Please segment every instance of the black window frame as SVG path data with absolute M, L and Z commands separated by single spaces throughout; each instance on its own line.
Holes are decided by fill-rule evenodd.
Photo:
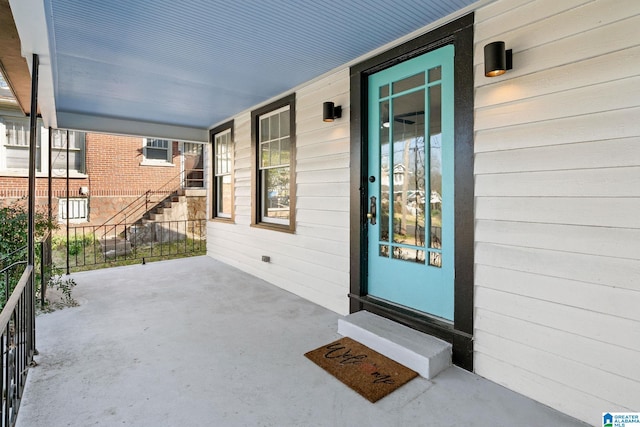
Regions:
M 212 155 L 211 198 L 212 199 L 211 206 L 212 211 L 210 217 L 215 220 L 226 222 L 235 222 L 235 179 L 234 175 L 235 167 L 235 149 L 234 126 L 234 121 L 232 120 L 210 130 L 210 141 L 212 149 Z M 218 208 L 217 181 L 218 176 L 216 166 L 216 144 L 215 139 L 216 135 L 220 134 L 227 131 L 230 131 L 230 141 L 232 149 L 230 153 L 231 157 L 230 177 L 231 183 L 230 189 L 231 205 L 231 209 L 230 216 L 220 216 Z
M 291 233 L 295 233 L 296 191 L 295 171 L 296 155 L 296 126 L 295 122 L 296 112 L 296 98 L 295 93 L 286 96 L 257 109 L 251 112 L 251 140 L 252 162 L 252 205 L 251 226 Z M 261 196 L 263 189 L 263 185 L 260 178 L 260 169 L 259 165 L 260 157 L 260 145 L 259 141 L 260 133 L 260 118 L 268 113 L 289 106 L 289 137 L 290 149 L 289 172 L 289 219 L 288 224 L 280 224 L 264 221 L 262 219 L 262 213 L 263 205 Z

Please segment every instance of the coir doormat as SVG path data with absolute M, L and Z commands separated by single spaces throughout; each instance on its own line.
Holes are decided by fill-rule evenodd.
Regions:
M 373 403 L 395 390 L 417 376 L 416 372 L 347 337 L 346 337 L 304 354 L 305 356 L 367 399 Z

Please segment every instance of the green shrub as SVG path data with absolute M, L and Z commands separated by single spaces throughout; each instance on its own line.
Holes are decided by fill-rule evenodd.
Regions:
M 24 200 L 20 200 L 7 206 L 0 207 L 0 268 L 4 268 L 11 265 L 16 262 L 27 260 L 28 230 L 28 211 Z M 0 278 L 0 309 L 5 305 L 7 293 L 8 295 L 15 286 L 24 270 L 21 268 L 13 268 L 9 273 L 9 289 L 5 289 L 5 282 L 4 277 Z M 57 225 L 51 221 L 50 222 L 42 211 L 35 212 L 35 235 L 36 241 L 45 236 L 48 231 L 55 229 Z M 40 253 L 36 251 L 37 258 L 36 263 L 39 263 Z M 35 245 L 37 250 L 39 245 Z

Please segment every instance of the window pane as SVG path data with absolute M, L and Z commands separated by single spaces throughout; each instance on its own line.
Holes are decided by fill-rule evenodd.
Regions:
M 270 145 L 267 141 L 267 143 L 263 143 L 261 146 L 261 167 L 269 167 L 270 165 L 270 158 L 269 153 Z
M 169 140 L 153 139 L 147 139 L 147 146 L 150 147 L 159 148 L 163 148 L 168 149 Z
M 167 160 L 167 151 L 163 149 L 147 147 L 145 156 L 147 159 L 156 160 Z
M 289 220 L 289 184 L 290 180 L 289 167 L 282 167 L 263 170 L 261 176 L 262 179 L 261 188 L 263 188 L 262 201 L 262 212 L 263 218 L 282 220 Z
M 273 166 L 277 166 L 281 164 L 280 159 L 280 141 L 277 140 L 275 141 L 270 142 L 270 151 L 269 155 L 270 159 L 270 165 Z
M 74 222 L 85 222 L 88 218 L 88 199 L 68 199 L 68 213 L 67 210 L 67 199 L 60 198 L 58 202 L 59 204 L 59 209 L 58 213 L 59 217 L 59 221 L 67 220 L 68 216 L 68 219 Z
M 62 130 L 53 130 L 52 141 L 52 147 L 57 148 L 64 148 L 66 145 L 66 132 L 60 131 Z
M 260 136 L 259 141 L 262 142 L 268 140 L 269 136 L 269 118 L 265 118 L 260 120 Z
M 60 169 L 67 170 L 67 154 L 66 149 L 61 150 L 59 149 L 52 149 L 52 169 Z M 81 172 L 83 168 L 83 152 L 76 150 L 69 150 L 69 170 L 77 171 Z
M 8 146 L 10 147 L 6 147 L 6 167 L 11 168 L 28 169 L 29 165 L 29 147 L 12 147 Z
M 284 166 L 285 165 L 289 165 L 290 163 L 290 142 L 289 138 L 283 138 L 280 142 L 280 164 Z
M 29 134 L 30 134 L 28 122 L 17 122 L 7 121 L 5 124 L 6 128 L 7 144 L 17 146 L 29 146 Z
M 226 217 L 230 217 L 231 215 L 232 200 L 231 193 L 231 175 L 226 175 L 216 178 L 217 212 L 217 216 Z
M 280 136 L 282 137 L 289 136 L 290 134 L 290 114 L 289 110 L 280 113 Z
M 277 114 L 279 115 L 273 115 L 269 117 L 269 139 L 271 140 L 279 138 L 280 134 L 280 127 L 279 116 L 281 115 Z

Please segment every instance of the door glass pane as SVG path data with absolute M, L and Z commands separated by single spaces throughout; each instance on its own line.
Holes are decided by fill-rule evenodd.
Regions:
M 387 245 L 379 245 L 379 255 L 382 257 L 388 258 L 389 256 L 389 246 Z
M 392 102 L 393 120 L 392 128 L 393 138 L 393 162 L 391 183 L 393 198 L 393 220 L 392 224 L 393 234 L 393 242 L 422 247 L 425 246 L 425 143 L 424 109 L 425 95 L 424 89 L 412 93 L 394 98 Z M 397 258 L 402 260 L 406 254 L 404 250 L 399 250 Z M 415 253 L 409 258 L 416 258 Z
M 429 83 L 441 80 L 441 65 L 437 67 L 433 68 L 428 71 L 428 79 Z
M 425 251 L 417 249 L 401 247 L 393 247 L 393 258 L 395 259 L 423 264 L 425 263 Z
M 430 220 L 430 231 L 429 248 L 442 249 L 442 172 L 442 155 L 441 112 L 441 85 L 436 85 L 429 88 L 429 108 L 430 140 L 430 175 L 429 179 L 430 185 L 430 198 L 429 202 Z M 437 253 L 430 257 L 430 265 L 441 267 L 441 257 Z
M 390 181 L 390 163 L 389 140 L 389 131 L 390 127 L 389 120 L 389 102 L 385 101 L 380 103 L 380 150 L 380 211 L 378 215 L 380 237 L 379 235 L 379 240 L 389 242 L 389 229 L 390 207 L 389 203 Z M 382 249 L 380 255 L 388 257 L 388 246 L 386 250 L 386 255 L 382 255 Z
M 415 75 L 398 81 L 392 84 L 392 93 L 397 94 L 401 92 L 421 86 L 425 84 L 424 76 L 424 72 Z
M 382 98 L 389 96 L 389 86 L 387 85 L 383 85 L 385 86 L 381 86 L 379 90 L 379 97 Z

